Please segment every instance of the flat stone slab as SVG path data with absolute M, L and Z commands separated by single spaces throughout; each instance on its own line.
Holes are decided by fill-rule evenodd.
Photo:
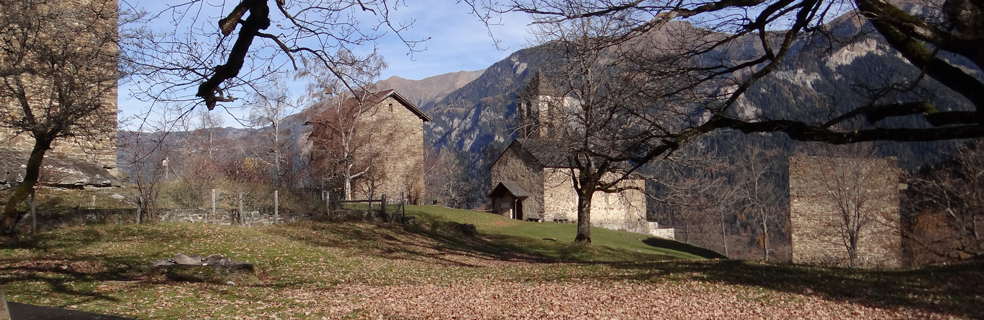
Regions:
M 254 271 L 253 265 L 232 260 L 218 254 L 214 254 L 207 257 L 196 255 L 189 256 L 179 253 L 172 258 L 156 261 L 153 265 L 153 272 L 160 274 L 164 274 L 169 280 L 176 281 L 201 282 L 236 284 L 244 281 L 253 282 L 255 277 L 251 277 Z
M 51 307 L 41 306 L 11 302 L 7 302 L 11 320 L 136 320 L 133 318 L 127 318 L 116 316 L 93 313 L 74 310 L 70 310 Z

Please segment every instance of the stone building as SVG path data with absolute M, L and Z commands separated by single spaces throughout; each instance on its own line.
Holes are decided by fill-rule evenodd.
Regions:
M 565 115 L 570 114 L 565 109 L 576 105 L 576 101 L 566 97 L 560 97 L 541 74 L 537 73 L 520 95 L 517 109 L 519 138 L 514 140 L 491 165 L 492 191 L 489 195 L 494 213 L 521 220 L 548 222 L 577 222 L 577 195 L 573 185 L 572 175 L 578 174 L 567 162 L 566 146 L 560 128 L 573 122 L 564 120 Z M 659 229 L 656 223 L 646 220 L 645 180 L 639 178 L 624 179 L 619 187 L 630 187 L 619 193 L 596 192 L 593 196 L 591 207 L 591 226 L 649 234 L 666 238 L 673 238 L 673 229 Z
M 72 60 L 73 68 L 80 69 L 84 81 L 96 81 L 100 84 L 87 83 L 97 99 L 101 100 L 97 110 L 88 112 L 77 124 L 67 129 L 73 136 L 56 138 L 44 157 L 39 184 L 60 187 L 118 186 L 116 174 L 117 93 L 115 65 L 100 69 L 99 63 L 115 64 L 115 56 L 117 49 L 115 41 L 106 37 L 116 37 L 118 0 L 74 0 L 44 2 L 37 4 L 41 10 L 48 10 L 48 14 L 58 16 L 59 22 L 81 20 L 85 25 L 78 23 L 52 23 L 44 26 L 45 30 L 57 34 L 47 40 L 58 43 L 52 50 L 73 46 L 90 46 L 75 50 L 78 55 L 105 57 L 91 62 Z M 70 81 L 45 78 L 44 71 L 40 71 L 41 76 L 24 74 L 4 75 L 3 81 L 11 83 L 26 83 L 22 87 L 30 102 L 31 108 L 40 120 L 48 115 L 47 110 L 57 110 L 67 103 L 92 98 L 76 93 L 56 95 L 52 86 L 57 82 L 66 87 L 74 84 Z M 0 127 L 0 189 L 9 188 L 23 180 L 28 157 L 34 145 L 34 140 L 30 133 L 17 131 L 6 126 Z M 0 99 L 0 108 L 7 108 L 3 114 L 12 116 L 23 115 L 22 106 L 13 94 L 1 94 Z M 4 55 L 0 56 L 0 65 L 4 64 L 2 60 L 10 55 L 12 51 L 5 51 Z M 57 77 L 70 76 L 71 72 L 61 72 Z M 62 28 L 77 28 L 84 31 L 61 30 Z M 3 39 L 9 44 L 16 34 L 10 33 L 11 39 Z M 25 61 L 34 61 L 29 54 Z
M 904 188 L 899 179 L 901 171 L 897 166 L 895 158 L 873 159 L 808 157 L 791 157 L 789 161 L 790 215 L 792 231 L 792 262 L 797 263 L 834 265 L 851 265 L 849 249 L 853 237 L 856 243 L 856 266 L 867 267 L 896 267 L 901 265 L 900 200 L 900 188 Z
M 358 183 L 352 185 L 352 199 L 368 199 L 371 192 L 374 199 L 386 194 L 388 201 L 399 201 L 401 194 L 412 203 L 418 203 L 424 193 L 423 170 L 424 153 L 423 140 L 423 123 L 432 119 L 411 102 L 394 90 L 385 90 L 364 96 L 362 104 L 357 98 L 349 98 L 343 101 L 340 109 L 345 110 L 358 109 L 360 114 L 355 125 L 355 137 L 351 139 L 352 143 L 358 144 L 353 158 L 362 166 L 371 168 L 367 175 L 360 177 Z M 324 135 L 328 136 L 329 127 L 317 121 L 310 121 L 312 136 Z M 324 148 L 338 148 L 337 144 L 330 145 L 314 145 L 315 153 L 320 147 L 322 152 L 328 153 L 333 152 Z M 333 117 L 322 112 L 321 116 Z

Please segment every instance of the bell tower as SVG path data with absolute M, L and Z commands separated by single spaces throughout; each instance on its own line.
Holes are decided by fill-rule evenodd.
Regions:
M 520 94 L 518 98 L 517 113 L 519 138 L 543 139 L 560 138 L 557 130 L 560 124 L 555 123 L 558 116 L 560 104 L 564 101 L 557 91 L 546 78 L 541 71 L 537 71 Z

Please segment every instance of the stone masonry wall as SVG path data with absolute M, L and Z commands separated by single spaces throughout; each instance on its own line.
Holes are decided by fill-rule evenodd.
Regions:
M 591 209 L 591 225 L 613 230 L 622 230 L 643 233 L 651 233 L 650 224 L 646 219 L 646 203 L 644 193 L 644 180 L 626 180 L 621 183 L 620 187 L 634 186 L 640 190 L 626 190 L 619 193 L 607 193 L 598 191 L 592 196 Z M 544 168 L 544 221 L 551 221 L 565 219 L 571 222 L 577 222 L 577 196 L 571 179 L 572 169 L 560 168 Z M 613 179 L 613 174 L 607 174 L 606 178 Z
M 859 267 L 896 267 L 901 265 L 901 239 L 899 224 L 900 215 L 899 211 L 900 169 L 896 166 L 896 158 L 876 159 L 862 159 L 803 157 L 790 157 L 789 162 L 789 176 L 792 236 L 792 258 L 794 263 L 834 265 L 849 265 L 849 256 L 846 244 L 847 226 L 860 224 L 857 250 Z M 843 213 L 848 213 L 852 219 L 843 219 Z
M 102 109 L 96 112 L 96 116 L 91 121 L 80 123 L 79 126 L 87 129 L 83 131 L 99 133 L 91 135 L 82 135 L 72 138 L 60 138 L 53 141 L 52 149 L 47 152 L 46 158 L 57 158 L 67 160 L 60 163 L 75 163 L 82 162 L 106 169 L 111 174 L 115 174 L 116 163 L 117 99 L 117 88 L 109 88 L 103 96 L 104 101 Z M 0 128 L 0 148 L 4 148 L 20 154 L 26 159 L 34 144 L 34 140 L 29 133 L 22 133 L 16 136 L 14 131 L 4 128 Z M 114 10 L 117 6 L 117 0 L 75 0 L 63 2 L 65 6 L 77 6 L 90 5 L 108 10 Z M 46 161 L 46 167 L 42 169 L 41 183 L 59 184 L 63 182 L 57 181 L 45 181 L 53 177 L 44 177 L 45 171 L 60 170 L 79 171 L 73 168 L 50 168 Z M 44 81 L 36 81 L 39 85 L 38 92 L 33 96 L 45 96 L 50 88 L 45 88 Z M 0 108 L 18 108 L 14 100 L 7 103 L 0 102 Z M 116 28 L 116 21 L 106 21 L 107 28 Z M 21 166 L 13 166 L 17 168 L 4 168 L 9 171 L 16 170 Z M 54 102 L 39 103 L 35 104 L 46 105 Z M 20 177 L 21 173 L 12 175 L 12 177 Z M 83 38 L 87 35 L 76 35 Z M 95 131 L 92 127 L 99 127 Z M 36 110 L 40 114 L 44 113 Z
M 377 105 L 365 122 L 372 130 L 372 149 L 379 151 L 381 155 L 374 167 L 379 170 L 375 172 L 377 183 L 373 197 L 377 199 L 383 194 L 387 195 L 389 201 L 398 202 L 402 192 L 408 199 L 419 201 L 424 194 L 423 171 L 424 152 L 423 141 L 423 120 L 391 96 Z M 354 195 L 368 196 L 368 185 L 358 185 L 353 187 Z
M 492 188 L 504 181 L 514 181 L 525 191 L 529 193 L 529 197 L 522 202 L 524 219 L 543 219 L 544 182 L 544 177 L 542 168 L 531 155 L 511 147 L 506 149 L 500 157 L 493 165 L 491 169 L 491 174 Z

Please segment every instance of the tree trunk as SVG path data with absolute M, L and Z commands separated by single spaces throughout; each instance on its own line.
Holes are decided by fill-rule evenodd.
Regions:
M 764 251 L 764 261 L 769 261 L 769 237 L 767 221 L 764 213 L 762 216 L 762 222 L 763 238 L 762 242 Z
M 858 240 L 856 235 L 850 235 L 849 238 L 848 254 L 849 254 L 850 265 L 853 267 L 858 267 L 858 261 L 857 246 Z
M 344 180 L 344 187 L 343 191 L 345 200 L 352 200 L 351 191 L 352 193 L 352 187 L 351 180 L 352 180 L 349 175 L 346 175 L 345 179 Z
M 582 194 L 578 194 L 577 221 L 577 234 L 574 242 L 587 244 L 591 243 L 590 232 L 590 219 L 591 199 L 593 195 L 593 190 L 583 190 Z
M 38 182 L 40 170 L 44 156 L 47 150 L 50 149 L 51 139 L 40 139 L 35 137 L 36 141 L 27 163 L 25 178 L 8 198 L 0 218 L 0 233 L 5 234 L 12 234 L 15 226 L 18 220 L 17 206 L 27 198 L 34 189 L 35 184 Z

